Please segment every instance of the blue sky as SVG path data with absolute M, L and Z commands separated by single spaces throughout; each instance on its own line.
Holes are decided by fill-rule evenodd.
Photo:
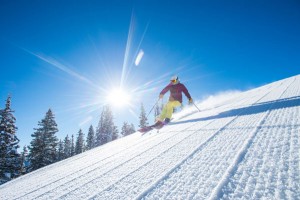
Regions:
M 219 1 L 213 0 L 183 1 L 91 1 L 49 0 L 41 1 L 15 1 L 3 0 L 0 5 L 0 65 L 1 69 L 0 78 L 0 108 L 3 108 L 8 94 L 12 95 L 12 104 L 17 120 L 18 136 L 21 140 L 21 145 L 29 144 L 34 129 L 50 107 L 55 113 L 61 139 L 68 134 L 77 134 L 80 127 L 86 133 L 90 124 L 96 126 L 108 91 L 122 84 L 131 96 L 131 105 L 121 108 L 114 108 L 115 121 L 119 126 L 124 120 L 137 125 L 140 103 L 144 102 L 147 112 L 153 106 L 161 89 L 167 84 L 170 76 L 178 74 L 182 82 L 186 85 L 194 99 L 199 100 L 208 95 L 227 90 L 245 90 L 288 77 L 299 74 L 300 56 L 300 2 L 296 0 L 278 1 L 238 0 Z M 138 67 L 133 64 L 137 53 L 141 48 L 145 53 Z

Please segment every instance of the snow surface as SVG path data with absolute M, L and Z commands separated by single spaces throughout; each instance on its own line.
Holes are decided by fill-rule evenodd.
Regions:
M 200 103 L 196 103 L 203 112 L 198 112 L 193 106 L 177 114 L 171 124 L 161 129 L 159 133 L 155 130 L 142 136 L 139 132 L 68 159 L 33 172 L 0 186 L 0 199 L 129 199 L 292 199 L 300 199 L 300 102 L 300 76 L 296 76 L 241 93 L 236 93 L 222 102 L 206 107 Z

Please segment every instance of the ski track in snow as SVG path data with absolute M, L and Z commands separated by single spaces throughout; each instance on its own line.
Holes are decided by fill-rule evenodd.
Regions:
M 175 118 L 170 125 L 166 126 L 158 133 L 154 130 L 142 136 L 139 132 L 63 161 L 46 167 L 26 175 L 0 186 L 0 199 L 198 199 L 300 199 L 300 133 L 300 76 L 295 76 L 242 93 L 201 112 L 190 111 Z

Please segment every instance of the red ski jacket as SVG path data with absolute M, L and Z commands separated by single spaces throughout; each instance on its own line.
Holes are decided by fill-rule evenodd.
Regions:
M 179 83 L 178 83 L 174 85 L 171 83 L 164 88 L 160 93 L 160 94 L 164 95 L 166 92 L 170 91 L 170 94 L 169 101 L 176 101 L 176 100 L 182 103 L 182 91 L 188 99 L 191 99 L 191 97 L 187 89 L 183 84 Z

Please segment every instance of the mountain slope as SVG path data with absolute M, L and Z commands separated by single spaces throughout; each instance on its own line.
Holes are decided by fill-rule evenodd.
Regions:
M 7 199 L 239 199 L 257 199 L 261 198 L 270 199 L 300 199 L 300 161 L 299 157 L 300 147 L 300 75 L 275 82 L 240 94 L 214 108 L 205 110 L 201 112 L 192 112 L 176 119 L 169 125 L 163 128 L 159 133 L 155 131 L 143 136 L 137 133 L 68 159 L 41 169 L 0 186 L 0 199 Z

